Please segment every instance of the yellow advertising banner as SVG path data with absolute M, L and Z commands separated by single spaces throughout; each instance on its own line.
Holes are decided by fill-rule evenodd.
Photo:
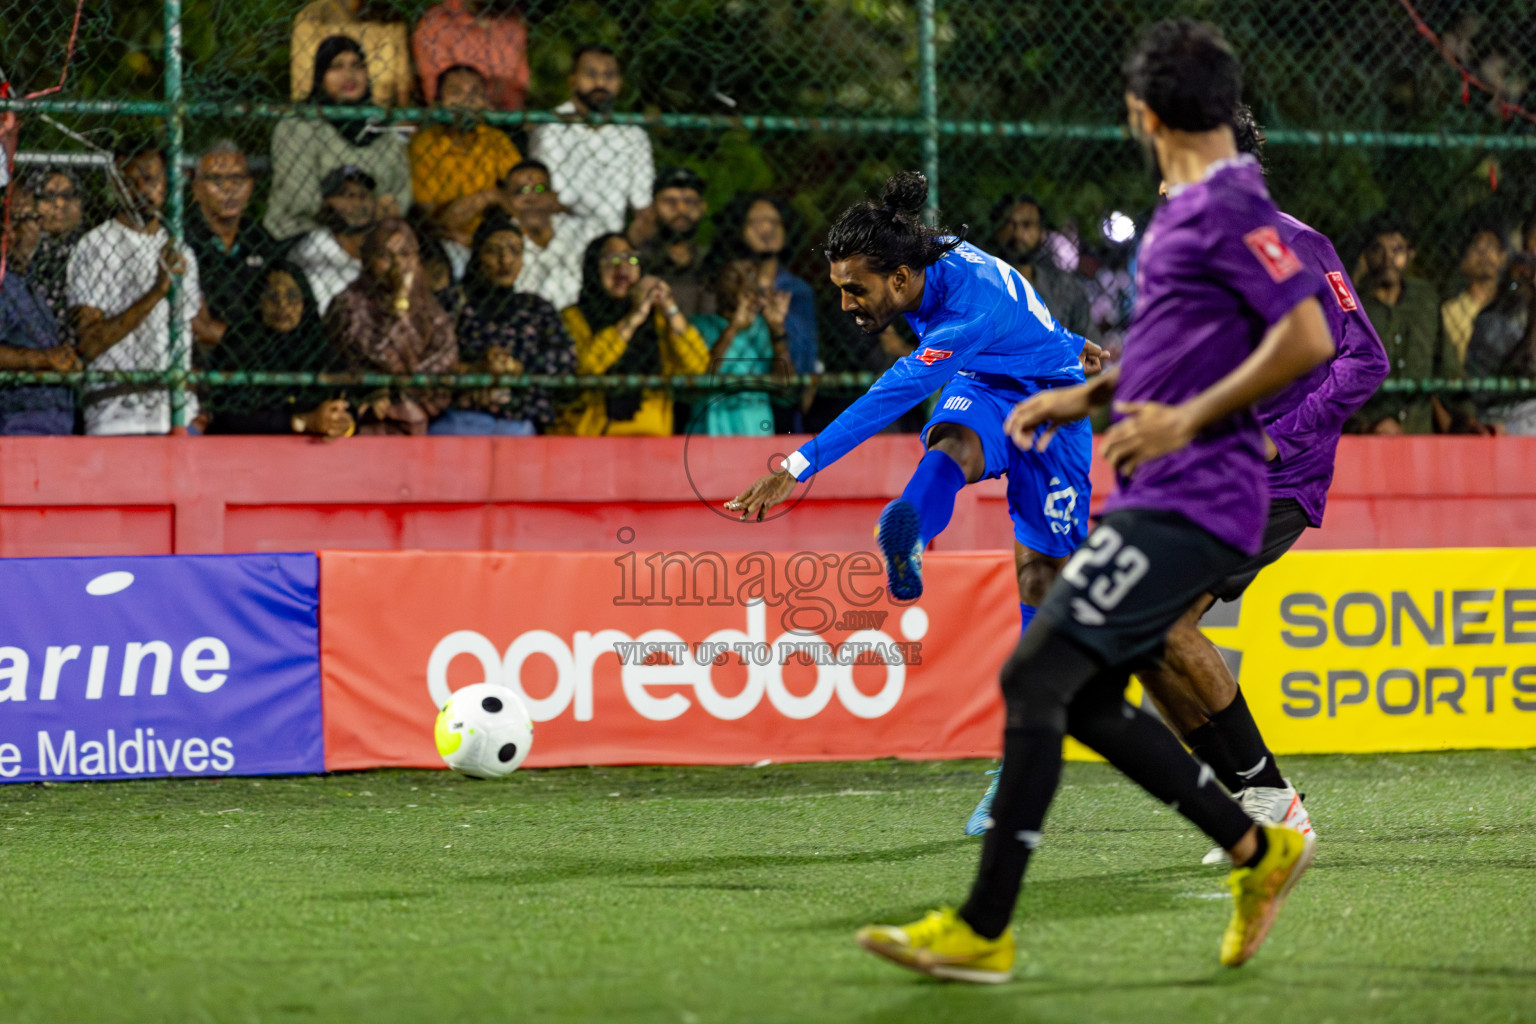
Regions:
M 1536 747 L 1536 548 L 1292 552 L 1262 572 L 1237 605 L 1218 605 L 1202 624 L 1207 636 L 1224 651 L 1268 743 L 1276 753 L 1330 753 Z

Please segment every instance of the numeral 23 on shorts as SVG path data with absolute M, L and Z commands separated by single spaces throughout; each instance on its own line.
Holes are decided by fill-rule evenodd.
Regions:
M 1102 625 L 1105 621 L 1104 613 L 1114 610 L 1149 569 L 1149 560 L 1140 549 L 1125 544 L 1120 534 L 1110 526 L 1100 526 L 1074 554 L 1062 571 L 1062 578 L 1076 588 L 1087 591 L 1088 600 L 1078 596 L 1072 603 L 1074 617 L 1082 624 L 1092 626 Z M 1097 570 L 1090 575 L 1084 570 Z

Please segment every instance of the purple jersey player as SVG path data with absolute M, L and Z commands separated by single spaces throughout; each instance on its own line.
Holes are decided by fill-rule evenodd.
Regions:
M 1265 440 L 1252 406 L 1327 360 L 1335 351 L 1319 301 L 1328 287 L 1280 237 L 1280 221 L 1255 159 L 1237 152 L 1232 122 L 1241 92 L 1241 70 L 1223 38 L 1211 27 L 1181 19 L 1149 27 L 1126 66 L 1128 114 L 1132 132 L 1154 156 L 1172 195 L 1152 220 L 1142 249 L 1137 307 L 1120 367 L 1080 386 L 1045 391 L 1018 404 L 1006 429 L 1022 449 L 1047 445 L 1055 430 L 1114 398 L 1116 422 L 1104 438 L 1102 453 L 1116 470 L 1119 486 L 1101 523 L 1070 559 L 1001 674 L 1005 719 L 1003 768 L 974 885 L 965 904 L 904 926 L 870 925 L 856 936 L 865 948 L 918 972 L 970 982 L 1001 982 L 1010 977 L 1015 950 L 1009 925 L 1030 855 L 1041 841 L 1044 818 L 1060 781 L 1062 736 L 1071 733 L 1215 840 L 1231 857 L 1232 916 L 1222 940 L 1220 962 L 1237 967 L 1257 951 L 1290 889 L 1311 861 L 1306 837 L 1284 826 L 1256 822 L 1156 718 L 1124 701 L 1130 671 L 1161 655 L 1165 635 L 1192 604 L 1261 549 L 1268 508 Z
M 1168 634 L 1166 661 L 1137 674 L 1172 726 L 1255 818 L 1282 822 L 1315 841 L 1312 824 L 1298 793 L 1281 772 L 1261 734 L 1236 681 L 1214 645 L 1199 631 L 1198 622 L 1215 601 L 1236 602 L 1261 570 L 1281 557 L 1308 527 L 1320 526 L 1333 469 L 1336 448 L 1344 422 L 1369 399 L 1389 371 L 1385 350 L 1354 293 L 1348 276 L 1329 239 L 1300 221 L 1281 212 L 1276 226 L 1280 241 L 1329 285 L 1321 303 L 1336 349 L 1334 356 L 1259 405 L 1259 420 L 1266 433 L 1270 503 L 1262 548 L 1199 600 Z M 1236 113 L 1237 150 L 1262 161 L 1263 134 L 1244 105 Z M 1205 863 L 1225 863 L 1225 851 L 1218 848 L 1207 853 Z

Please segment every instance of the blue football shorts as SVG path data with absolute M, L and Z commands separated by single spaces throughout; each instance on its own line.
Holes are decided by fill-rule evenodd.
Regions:
M 1090 494 L 1091 424 L 1085 419 L 1059 429 L 1044 452 L 1020 450 L 1004 432 L 1004 422 L 1014 406 L 1028 396 L 1026 391 L 1000 389 L 970 377 L 956 375 L 941 391 L 937 405 L 921 436 L 926 444 L 927 434 L 936 424 L 953 423 L 968 427 L 979 436 L 985 456 L 984 479 L 1007 476 L 1007 496 L 1016 540 L 1027 548 L 1048 556 L 1067 556 L 1077 549 L 1086 537 Z

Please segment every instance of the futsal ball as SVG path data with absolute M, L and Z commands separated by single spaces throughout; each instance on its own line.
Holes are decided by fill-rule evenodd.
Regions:
M 517 693 L 506 687 L 488 682 L 466 686 L 454 692 L 437 717 L 434 733 L 438 751 L 450 768 L 469 777 L 487 779 L 504 777 L 516 770 L 526 757 L 532 742 L 533 725 L 526 706 Z

